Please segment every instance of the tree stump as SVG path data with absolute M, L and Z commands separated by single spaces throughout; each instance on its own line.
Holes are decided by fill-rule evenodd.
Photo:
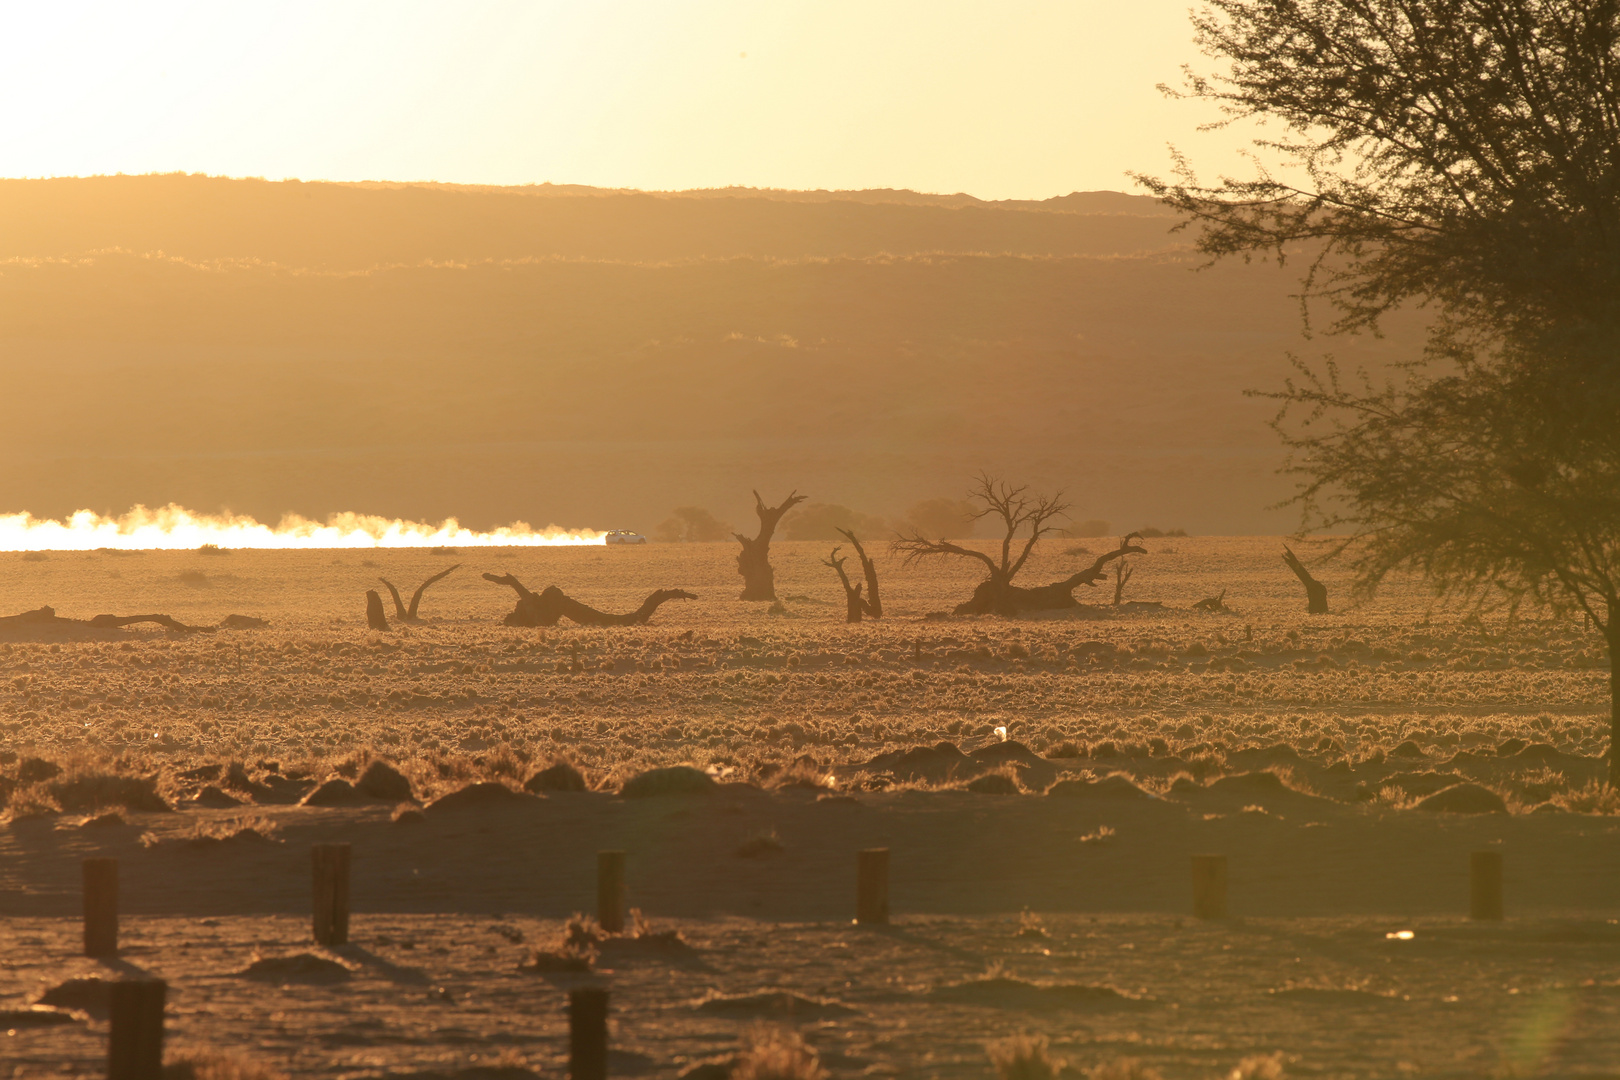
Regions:
M 743 547 L 737 556 L 738 570 L 746 583 L 739 600 L 774 601 L 778 600 L 774 588 L 774 571 L 769 561 L 769 545 L 775 529 L 783 516 L 791 509 L 809 497 L 794 492 L 777 507 L 767 507 L 755 490 L 756 511 L 761 527 L 757 536 L 750 538 L 738 533 L 733 534 Z
M 1306 588 L 1309 614 L 1325 614 L 1329 612 L 1326 585 L 1314 578 L 1292 550 L 1285 545 L 1284 560 Z
M 367 618 L 368 626 L 373 630 L 386 631 L 390 630 L 379 593 L 375 590 L 368 590 L 366 594 L 367 604 Z

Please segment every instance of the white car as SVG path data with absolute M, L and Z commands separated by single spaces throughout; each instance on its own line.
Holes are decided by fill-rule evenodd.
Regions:
M 647 544 L 647 538 L 643 535 L 630 530 L 619 529 L 608 532 L 605 536 L 604 540 L 607 545 L 624 544 Z

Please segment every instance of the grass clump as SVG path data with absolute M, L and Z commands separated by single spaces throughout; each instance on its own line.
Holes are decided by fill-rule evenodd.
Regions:
M 1579 787 L 1569 789 L 1553 795 L 1550 800 L 1556 806 L 1567 811 L 1578 813 L 1610 815 L 1620 813 L 1620 790 L 1594 779 Z
M 744 1046 L 732 1067 L 731 1080 L 824 1080 L 827 1074 L 814 1050 L 807 1044 L 799 1033 L 789 1028 L 761 1024 L 751 1029 L 745 1038 Z
M 599 953 L 598 947 L 607 935 L 591 920 L 576 912 L 567 921 L 556 939 L 548 945 L 534 948 L 527 961 L 518 966 L 521 971 L 538 974 L 585 973 L 592 972 Z
M 772 829 L 749 836 L 737 848 L 735 854 L 742 858 L 758 858 L 782 852 L 785 848 L 776 831 Z
M 999 1080 L 1055 1080 L 1066 1067 L 1066 1061 L 1051 1055 L 1047 1038 L 1039 1035 L 1020 1034 L 989 1043 L 986 1049 Z

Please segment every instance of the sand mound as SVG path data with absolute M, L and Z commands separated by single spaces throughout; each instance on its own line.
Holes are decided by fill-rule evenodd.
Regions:
M 1426 811 L 1470 814 L 1506 812 L 1506 806 L 1500 795 L 1476 783 L 1461 783 L 1441 790 L 1421 800 L 1415 808 Z
M 429 813 L 463 810 L 482 807 L 520 804 L 535 801 L 535 796 L 518 792 L 498 782 L 487 781 L 472 784 L 443 796 L 430 804 L 426 808 Z
M 367 798 L 392 802 L 404 802 L 412 800 L 413 794 L 410 782 L 405 776 L 386 762 L 374 760 L 367 767 L 354 787 L 356 791 Z
M 977 794 L 1002 795 L 1017 795 L 1022 792 L 1017 783 L 1010 777 L 1002 773 L 989 773 L 976 778 L 965 785 L 965 790 Z
M 1047 796 L 1105 799 L 1148 800 L 1156 798 L 1138 786 L 1125 774 L 1115 773 L 1094 781 L 1080 778 L 1060 781 L 1047 790 Z
M 1005 976 L 994 976 L 934 989 L 929 996 L 932 1001 L 1023 1011 L 1076 1010 L 1097 1010 L 1108 1011 L 1139 1008 L 1151 1003 L 1124 994 L 1110 987 L 1078 984 L 1038 984 Z
M 637 798 L 674 795 L 710 794 L 718 787 L 713 778 L 699 769 L 687 765 L 654 769 L 634 776 L 624 783 L 619 793 L 624 798 Z
M 15 1009 L 0 1009 L 0 1030 L 55 1026 L 77 1022 L 82 1018 L 74 1012 L 46 1005 L 38 1005 L 29 1008 Z
M 135 811 L 168 812 L 173 808 L 157 793 L 154 778 L 95 772 L 82 772 L 51 782 L 49 789 L 64 812 L 85 812 L 113 806 L 121 806 Z
M 865 769 L 891 773 L 899 780 L 927 780 L 936 782 L 950 779 L 964 772 L 977 772 L 983 764 L 968 757 L 953 743 L 943 741 L 931 747 L 916 747 L 903 751 L 893 751 L 878 755 L 865 763 Z
M 1348 988 L 1295 987 L 1271 990 L 1268 996 L 1275 1000 L 1330 1007 L 1388 1004 L 1396 999 L 1370 991 Z
M 734 1019 L 755 1019 L 805 1022 L 827 1020 L 856 1014 L 858 1010 L 832 1000 L 806 998 L 784 991 L 761 991 L 753 994 L 735 995 L 712 994 L 697 1003 L 696 1010 L 702 1013 Z
M 237 973 L 237 977 L 279 983 L 327 984 L 344 981 L 350 978 L 351 972 L 348 967 L 336 960 L 310 953 L 298 953 L 285 956 L 256 958 L 246 969 Z
M 241 801 L 230 795 L 214 785 L 210 784 L 204 787 L 190 802 L 193 806 L 208 808 L 230 808 L 242 805 Z
M 1397 786 L 1413 797 L 1422 797 L 1452 786 L 1467 782 L 1465 776 L 1452 772 L 1443 773 L 1432 771 L 1393 773 L 1377 783 L 1381 786 Z
M 82 1012 L 94 1019 L 105 1020 L 109 1013 L 110 981 L 97 978 L 73 978 L 47 989 L 34 998 L 33 1004 Z
M 302 805 L 324 807 L 350 806 L 365 801 L 363 797 L 349 781 L 339 778 L 333 778 L 321 784 L 302 799 Z
M 559 760 L 549 767 L 534 774 L 524 785 L 524 790 L 536 793 L 545 792 L 583 792 L 588 789 L 583 774 L 569 762 Z

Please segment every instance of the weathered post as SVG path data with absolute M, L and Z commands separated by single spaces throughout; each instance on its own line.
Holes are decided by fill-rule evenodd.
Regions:
M 608 1051 L 607 1021 L 609 1000 L 609 991 L 604 988 L 583 988 L 571 991 L 569 1001 L 570 1044 L 569 1071 L 570 1080 L 606 1080 Z
M 1206 920 L 1218 920 L 1227 918 L 1227 858 L 1223 855 L 1194 855 L 1192 859 L 1194 913 L 1198 918 Z
M 878 925 L 887 924 L 889 920 L 889 848 L 863 849 L 858 854 L 857 906 L 856 922 L 863 925 Z
M 114 981 L 109 987 L 108 1080 L 162 1080 L 163 1028 L 166 983 L 158 978 Z
M 116 955 L 118 947 L 118 862 L 112 858 L 93 858 L 82 861 L 84 954 L 90 957 L 108 957 Z
M 598 851 L 598 922 L 602 930 L 612 933 L 621 933 L 624 927 L 625 879 L 625 851 Z
M 1499 851 L 1475 851 L 1470 854 L 1470 916 L 1472 920 L 1500 921 L 1504 918 L 1502 877 L 1503 857 Z
M 345 945 L 348 940 L 351 848 L 349 844 L 319 844 L 312 846 L 313 891 L 313 933 L 316 944 L 324 946 Z

